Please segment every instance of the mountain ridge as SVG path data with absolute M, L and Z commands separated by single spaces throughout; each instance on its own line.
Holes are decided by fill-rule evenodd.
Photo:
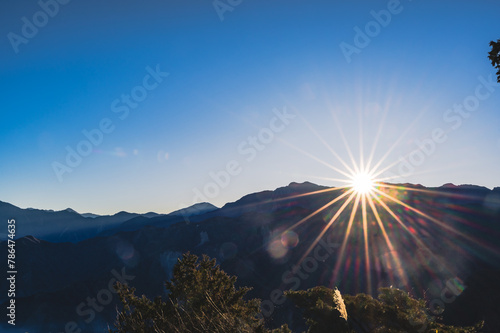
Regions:
M 19 322 L 29 326 L 39 323 L 41 317 L 46 324 L 46 331 L 59 329 L 70 319 L 89 329 L 84 317 L 79 316 L 75 311 L 81 301 L 100 292 L 117 273 L 135 277 L 130 283 L 142 294 L 149 296 L 164 295 L 163 282 L 168 279 L 179 255 L 188 251 L 199 255 L 204 254 L 214 257 L 226 272 L 238 275 L 238 284 L 254 287 L 251 295 L 268 301 L 272 292 L 278 288 L 285 290 L 296 285 L 301 289 L 318 285 L 337 286 L 344 293 L 365 292 L 366 275 L 372 276 L 372 283 L 382 286 L 399 285 L 400 280 L 392 281 L 398 270 L 389 260 L 394 252 L 401 260 L 401 270 L 412 272 L 412 284 L 407 287 L 413 292 L 426 294 L 430 297 L 440 297 L 441 290 L 436 281 L 443 283 L 456 276 L 475 289 L 466 293 L 487 292 L 481 289 L 479 271 L 500 271 L 499 251 L 497 241 L 500 237 L 500 201 L 488 200 L 496 192 L 466 188 L 448 189 L 412 187 L 404 191 L 395 190 L 404 202 L 436 220 L 423 221 L 424 217 L 409 209 L 397 210 L 397 204 L 388 200 L 387 205 L 409 226 L 408 232 L 399 233 L 398 225 L 390 215 L 381 209 L 379 213 L 393 246 L 392 252 L 384 252 L 385 240 L 375 222 L 370 224 L 367 235 L 371 245 L 370 256 L 375 264 L 365 273 L 364 255 L 358 255 L 358 263 L 351 262 L 352 270 L 346 270 L 344 275 L 333 276 L 335 264 L 340 258 L 340 248 L 345 238 L 349 214 L 339 219 L 318 242 L 320 253 L 315 248 L 306 261 L 314 266 L 298 266 L 300 272 L 289 278 L 286 272 L 291 272 L 342 205 L 340 200 L 319 213 L 317 209 L 340 197 L 346 190 L 329 188 L 311 183 L 292 183 L 274 190 L 251 193 L 218 209 L 189 217 L 178 215 L 152 217 L 136 216 L 119 231 L 105 230 L 95 236 L 76 242 L 52 242 L 28 235 L 17 240 L 16 249 L 18 255 L 19 317 Z M 100 327 L 113 320 L 116 297 L 90 324 Z M 346 250 L 352 257 L 363 240 L 358 219 L 354 219 L 356 224 Z M 278 320 L 293 308 L 275 307 L 275 316 Z M 490 321 L 496 318 L 489 312 L 498 310 L 494 307 L 484 310 Z M 478 321 L 470 311 L 463 319 Z M 405 235 L 410 233 L 417 237 L 425 246 Z M 463 249 L 473 249 L 470 256 L 463 257 Z M 482 306 L 472 299 L 471 308 Z M 314 253 L 322 255 L 322 260 L 315 260 Z M 447 262 L 448 269 L 443 269 L 441 262 Z

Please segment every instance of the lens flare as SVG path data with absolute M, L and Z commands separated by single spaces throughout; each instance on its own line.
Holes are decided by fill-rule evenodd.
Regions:
M 272 238 L 266 245 L 270 257 L 276 260 L 288 260 L 290 252 L 303 251 L 301 257 L 294 265 L 295 269 L 323 251 L 325 244 L 335 245 L 335 250 L 329 247 L 327 251 L 332 260 L 324 260 L 330 265 L 327 272 L 330 286 L 342 284 L 349 286 L 352 280 L 355 287 L 371 294 L 381 285 L 392 285 L 409 290 L 422 287 L 415 276 L 457 276 L 456 268 L 436 252 L 435 240 L 441 241 L 443 235 L 449 235 L 454 240 L 448 244 L 459 253 L 463 253 L 464 246 L 477 243 L 485 253 L 498 255 L 500 249 L 489 241 L 481 240 L 474 235 L 463 231 L 462 225 L 468 228 L 473 224 L 459 216 L 457 210 L 449 205 L 448 200 L 455 197 L 475 198 L 444 191 L 425 189 L 418 185 L 386 183 L 403 177 L 392 172 L 401 160 L 386 161 L 415 124 L 416 119 L 385 152 L 375 153 L 379 139 L 382 134 L 387 107 L 369 153 L 365 156 L 363 127 L 360 125 L 359 158 L 353 152 L 336 116 L 333 114 L 338 133 L 345 149 L 344 159 L 304 118 L 304 123 L 339 163 L 332 163 L 330 159 L 324 159 L 285 140 L 280 140 L 290 148 L 333 171 L 333 176 L 301 175 L 339 183 L 337 186 L 273 199 L 272 202 L 287 201 L 321 194 L 330 193 L 329 199 L 303 216 L 283 231 L 281 237 Z M 301 234 L 308 223 L 320 220 L 326 223 L 314 230 L 312 241 L 309 233 Z M 452 282 L 457 290 L 463 289 L 460 279 Z M 417 247 L 419 252 L 413 253 L 407 250 Z M 248 206 L 258 205 L 261 203 L 252 203 Z M 475 213 L 469 209 L 469 214 Z

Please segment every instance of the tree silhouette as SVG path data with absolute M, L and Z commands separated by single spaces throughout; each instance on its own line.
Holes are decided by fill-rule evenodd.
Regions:
M 215 259 L 211 259 L 205 255 L 200 259 L 195 255 L 186 252 L 173 268 L 173 278 L 164 284 L 168 293 L 165 301 L 159 296 L 152 301 L 145 296 L 139 297 L 135 295 L 135 289 L 119 283 L 115 286 L 123 306 L 122 310 L 118 312 L 114 328 L 107 330 L 112 333 L 292 333 L 286 324 L 275 330 L 266 329 L 260 311 L 260 299 L 245 300 L 249 287 L 235 288 L 236 277 L 227 275 L 216 263 Z M 339 290 L 319 286 L 303 291 L 288 291 L 284 294 L 300 309 L 309 326 L 308 333 L 431 333 L 476 333 L 482 328 L 482 322 L 473 327 L 456 327 L 440 324 L 427 308 L 425 300 L 412 298 L 407 292 L 394 288 L 381 288 L 376 299 L 367 294 L 347 295 L 342 296 Z
M 491 62 L 493 67 L 497 68 L 496 76 L 497 74 L 497 82 L 499 82 L 500 84 L 500 39 L 496 41 L 498 42 L 490 41 L 491 50 L 488 57 L 489 58 Z
M 215 259 L 211 259 L 204 255 L 201 260 L 195 255 L 186 252 L 174 267 L 172 280 L 167 282 L 165 286 L 169 293 L 168 300 L 164 302 L 160 296 L 151 301 L 143 295 L 141 298 L 135 296 L 135 289 L 122 284 L 117 283 L 116 287 L 124 309 L 118 313 L 114 329 L 110 329 L 109 332 L 120 333 L 199 332 L 224 332 L 261 333 L 270 332 L 264 326 L 263 320 L 258 318 L 260 311 L 260 300 L 254 299 L 245 302 L 244 296 L 251 289 L 246 287 L 240 288 L 235 287 L 236 277 L 227 275 L 216 263 Z M 285 326 L 272 332 L 290 333 L 289 329 Z

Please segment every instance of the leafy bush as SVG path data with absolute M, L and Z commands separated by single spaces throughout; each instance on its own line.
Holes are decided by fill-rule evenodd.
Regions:
M 168 300 L 164 302 L 161 296 L 149 301 L 145 296 L 139 297 L 135 296 L 135 289 L 119 283 L 116 286 L 124 309 L 118 313 L 114 329 L 110 329 L 109 333 L 123 333 L 204 332 L 226 332 L 259 333 L 269 332 L 258 317 L 260 310 L 260 301 L 256 299 L 245 301 L 244 296 L 251 288 L 235 288 L 236 277 L 227 275 L 216 263 L 215 259 L 211 259 L 206 256 L 199 260 L 197 256 L 187 253 L 178 262 L 174 267 L 173 276 L 171 281 L 166 282 L 166 288 L 169 292 Z M 276 333 L 289 333 L 289 329 L 285 326 L 272 332 Z
M 377 300 L 368 295 L 364 294 L 358 294 L 354 296 L 348 295 L 344 296 L 345 302 L 351 325 L 356 332 L 393 333 L 399 332 L 418 333 L 471 333 L 478 332 L 482 326 L 482 322 L 473 327 L 459 327 L 449 326 L 436 322 L 436 317 L 428 315 L 430 312 L 426 306 L 425 300 L 412 298 L 408 293 L 396 288 L 380 288 Z
M 172 280 L 165 283 L 168 295 L 165 301 L 159 296 L 153 300 L 135 295 L 135 289 L 119 283 L 115 285 L 124 308 L 117 315 L 114 329 L 109 329 L 110 333 L 254 333 L 292 333 L 286 324 L 275 330 L 266 329 L 260 313 L 260 299 L 245 300 L 244 298 L 250 288 L 235 288 L 236 277 L 227 275 L 216 263 L 215 259 L 211 259 L 204 255 L 201 259 L 187 252 L 174 267 Z M 355 332 L 386 333 L 476 333 L 482 328 L 482 322 L 473 327 L 460 327 L 448 326 L 437 322 L 435 317 L 430 316 L 424 300 L 414 298 L 404 291 L 394 288 L 381 288 L 376 299 L 367 294 L 347 295 L 342 296 L 339 290 L 320 286 L 303 291 L 288 291 L 284 294 L 300 309 L 309 326 L 308 333 L 351 333 Z
M 349 331 L 347 322 L 348 318 L 345 305 L 341 295 L 337 289 L 334 290 L 321 286 L 302 291 L 289 291 L 285 293 L 286 297 L 292 300 L 295 305 L 303 310 L 304 316 L 309 327 L 308 333 L 338 332 L 341 333 Z

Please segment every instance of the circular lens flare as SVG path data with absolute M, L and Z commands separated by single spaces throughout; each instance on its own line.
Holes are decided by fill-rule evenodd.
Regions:
M 351 185 L 355 192 L 362 194 L 366 194 L 370 193 L 373 189 L 375 185 L 375 182 L 373 178 L 367 173 L 360 173 L 353 176 Z

